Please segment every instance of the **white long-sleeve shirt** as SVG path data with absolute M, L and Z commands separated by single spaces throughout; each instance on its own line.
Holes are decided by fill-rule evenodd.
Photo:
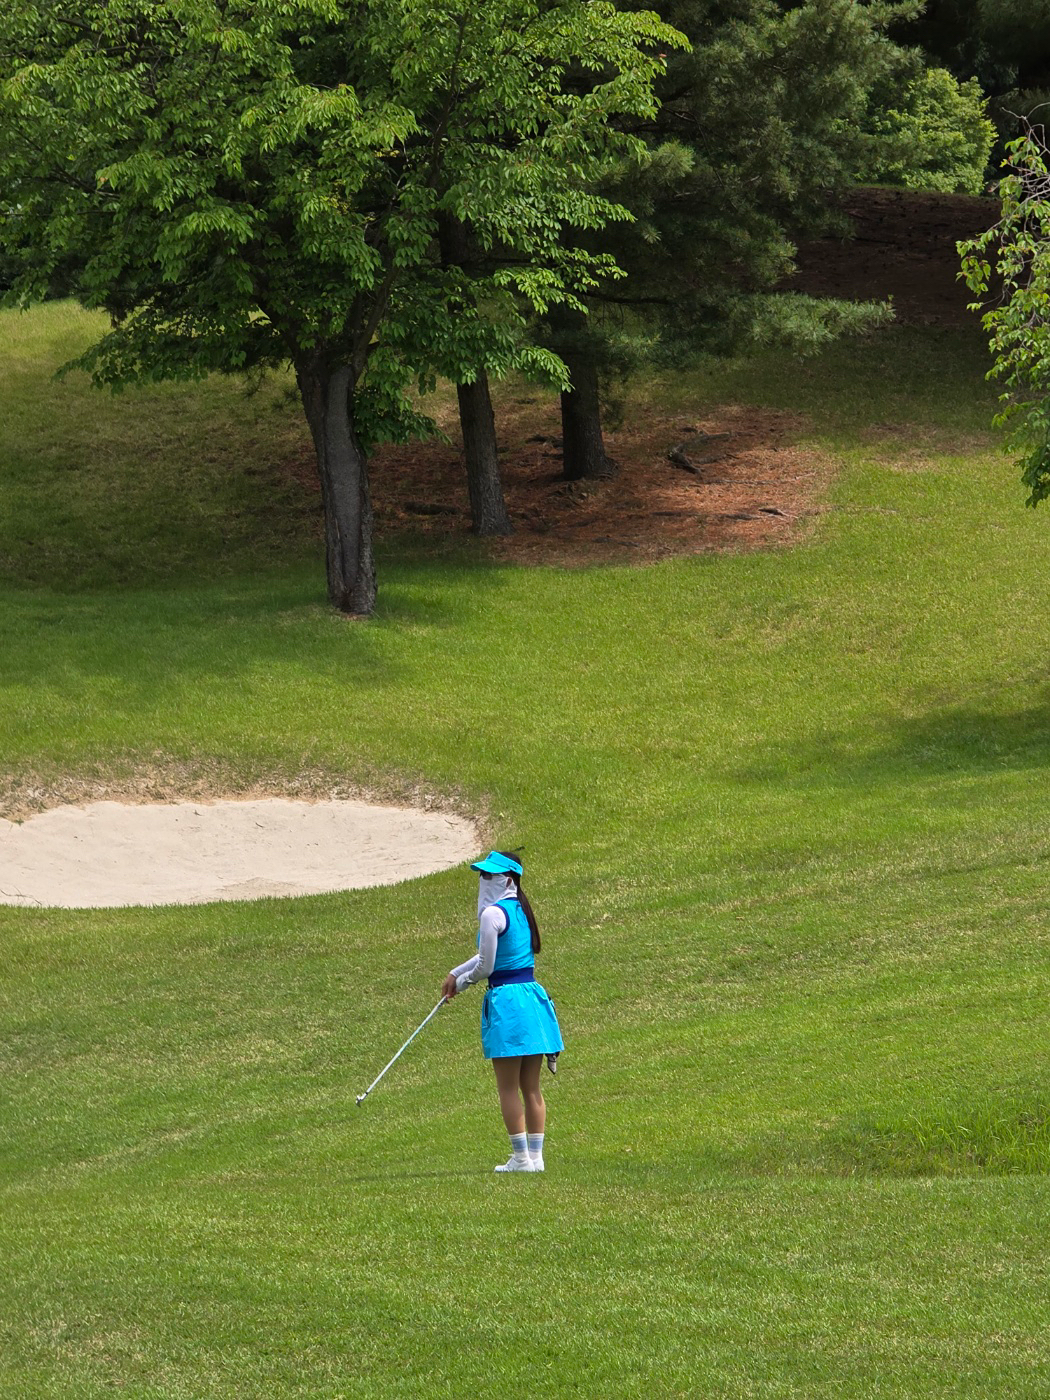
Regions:
M 462 991 L 468 986 L 487 978 L 492 972 L 496 956 L 499 936 L 508 926 L 507 916 L 503 910 L 493 905 L 486 908 L 482 913 L 479 924 L 479 951 L 472 958 L 452 969 L 451 974 L 457 978 L 457 991 Z

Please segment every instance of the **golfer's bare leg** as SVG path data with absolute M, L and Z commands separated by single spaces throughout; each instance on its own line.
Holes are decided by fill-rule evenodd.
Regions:
M 496 1057 L 492 1061 L 496 1078 L 502 1116 L 506 1128 L 509 1134 L 520 1134 L 526 1132 L 525 1117 L 519 1092 L 519 1086 L 521 1075 L 522 1057 Z
M 524 1105 L 524 1118 L 526 1129 L 530 1134 L 542 1134 L 545 1130 L 545 1103 L 540 1087 L 540 1079 L 543 1056 L 539 1055 L 521 1056 L 520 1065 L 519 1083 Z

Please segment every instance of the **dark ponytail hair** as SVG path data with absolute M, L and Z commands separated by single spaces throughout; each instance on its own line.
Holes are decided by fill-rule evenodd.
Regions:
M 531 905 L 521 885 L 522 876 L 516 876 L 512 874 L 511 878 L 515 879 L 517 887 L 517 895 L 529 927 L 531 936 L 531 949 L 534 955 L 541 951 L 541 938 L 537 922 Z M 521 864 L 520 857 L 518 853 L 500 852 L 504 856 Z

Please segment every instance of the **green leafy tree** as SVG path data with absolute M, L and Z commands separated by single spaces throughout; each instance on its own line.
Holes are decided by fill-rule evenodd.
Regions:
M 971 309 L 983 312 L 982 323 L 989 333 L 993 364 L 990 375 L 1004 384 L 996 425 L 1006 429 L 1006 449 L 1017 456 L 1032 507 L 1050 496 L 1050 158 L 1045 128 L 1027 122 L 1022 136 L 1009 143 L 1006 173 L 998 184 L 1002 215 L 996 224 L 978 238 L 959 243 L 963 276 L 976 298 Z
M 996 129 L 986 113 L 986 102 L 975 78 L 959 82 L 944 68 L 927 68 L 905 87 L 898 101 L 884 107 L 876 105 L 869 115 L 870 146 L 856 174 L 861 182 L 899 185 L 906 188 L 945 192 L 981 193 L 984 188 L 989 157 L 996 137 Z
M 370 443 L 418 429 L 405 388 L 437 370 L 462 383 L 483 367 L 563 377 L 563 366 L 523 335 L 525 309 L 569 302 L 615 268 L 608 253 L 564 246 L 564 228 L 595 229 L 628 213 L 596 188 L 599 171 L 640 144 L 617 122 L 654 113 L 653 80 L 677 35 L 646 12 L 625 16 L 603 0 L 568 0 L 544 7 L 527 0 L 364 0 L 98 0 L 71 8 L 16 0 L 0 12 L 0 247 L 13 284 L 8 300 L 28 301 L 67 281 L 84 304 L 109 311 L 113 329 L 78 362 L 109 387 L 291 363 L 316 449 L 325 516 L 328 593 L 335 607 L 360 615 L 372 611 L 376 592 L 366 454 Z M 482 276 L 443 264 L 436 249 L 443 217 L 464 221 L 491 261 Z M 572 94 L 561 79 L 570 65 L 595 74 L 585 93 Z

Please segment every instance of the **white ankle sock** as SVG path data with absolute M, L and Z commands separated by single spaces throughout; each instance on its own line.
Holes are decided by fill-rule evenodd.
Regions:
M 543 1160 L 543 1153 L 544 1133 L 530 1133 L 526 1135 L 529 1155 L 534 1159 Z
M 528 1138 L 526 1133 L 510 1134 L 511 1155 L 507 1162 L 496 1167 L 495 1172 L 532 1171 L 536 1169 L 528 1148 Z

